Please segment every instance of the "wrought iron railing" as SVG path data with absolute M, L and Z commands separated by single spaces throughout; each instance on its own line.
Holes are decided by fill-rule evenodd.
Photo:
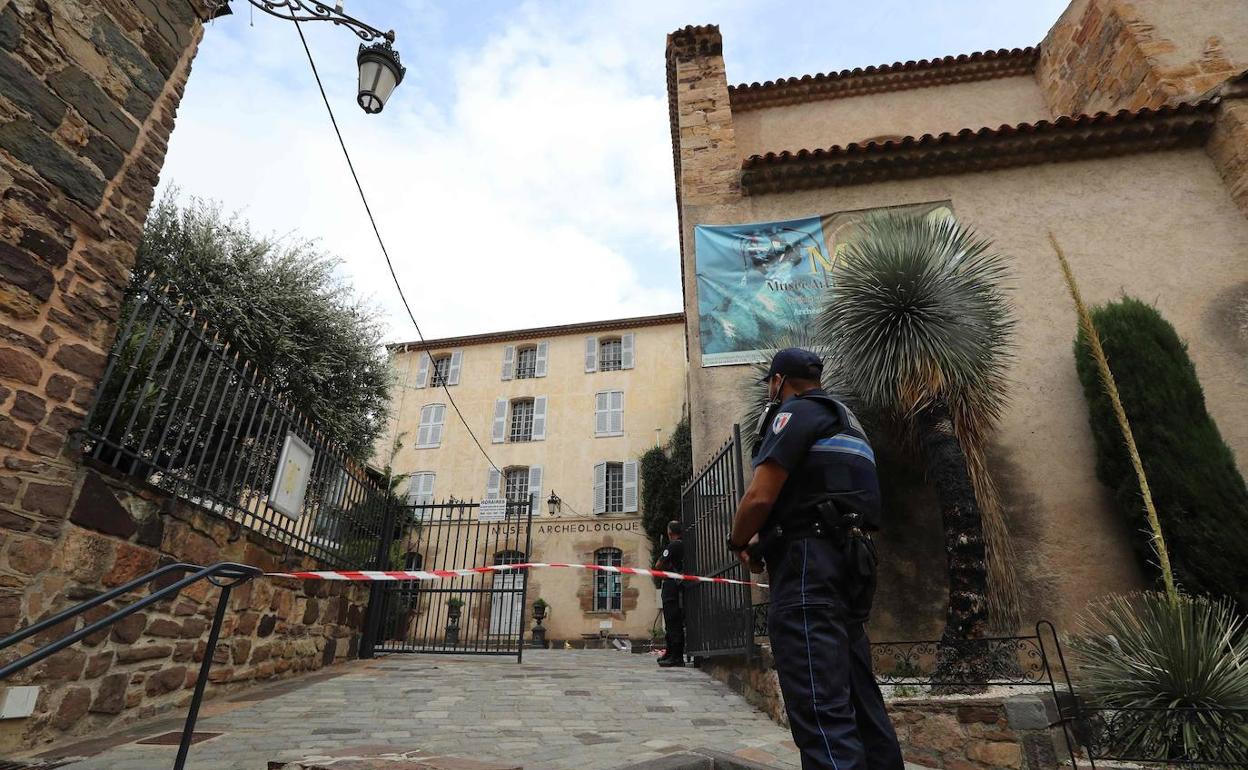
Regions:
M 1179 766 L 1248 767 L 1248 709 L 1180 708 L 1102 708 L 1083 705 L 1078 708 L 1074 728 L 1094 768 L 1096 761 L 1125 762 Z
M 724 546 L 730 533 L 736 507 L 744 491 L 744 470 L 739 426 L 733 425 L 732 437 L 682 489 L 682 517 L 684 548 L 684 572 L 691 574 L 748 581 L 753 579 L 734 554 Z M 745 585 L 694 583 L 685 586 L 683 599 L 686 623 L 686 653 L 697 656 L 714 656 L 753 653 L 753 642 L 750 588 Z
M 93 463 L 148 483 L 195 503 L 216 514 L 336 566 L 365 567 L 375 558 L 388 492 L 309 418 L 287 401 L 271 379 L 243 356 L 186 303 L 174 300 L 166 289 L 141 284 L 127 297 L 127 311 L 84 426 L 84 453 Z M 270 497 L 280 471 L 296 493 L 283 501 Z
M 76 643 L 147 607 L 176 596 L 184 589 L 201 581 L 207 581 L 220 588 L 212 623 L 210 627 L 173 768 L 177 770 L 184 768 L 194 734 L 194 729 L 215 658 L 215 653 L 232 589 L 262 574 L 256 567 L 224 562 L 205 567 L 182 563 L 170 564 L 28 626 L 0 639 L 0 651 L 42 634 L 55 633 L 55 629 L 67 623 L 74 629 L 79 617 L 84 617 L 88 611 L 122 598 L 131 592 L 151 585 L 148 595 L 95 620 L 87 620 L 82 627 L 31 650 L 0 667 L 0 682 Z M 190 573 L 178 579 L 173 579 L 180 573 Z

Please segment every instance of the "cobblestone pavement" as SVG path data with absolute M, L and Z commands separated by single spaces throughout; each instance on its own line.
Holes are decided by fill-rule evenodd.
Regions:
M 486 761 L 515 761 L 529 770 L 611 769 L 687 748 L 708 747 L 786 769 L 800 766 L 788 733 L 727 688 L 694 668 L 659 670 L 651 656 L 611 651 L 527 651 L 520 666 L 513 659 L 404 655 L 347 664 L 307 681 L 291 680 L 212 703 L 196 730 L 224 733 L 192 747 L 187 770 L 263 770 L 271 759 L 295 759 L 321 751 L 359 745 L 420 749 Z M 176 719 L 165 719 L 112 738 L 78 750 L 89 758 L 65 766 L 64 770 L 165 770 L 171 766 L 177 746 L 136 745 L 133 740 L 180 728 Z

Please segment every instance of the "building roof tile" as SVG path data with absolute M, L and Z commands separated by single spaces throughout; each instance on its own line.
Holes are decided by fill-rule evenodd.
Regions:
M 1023 75 L 1033 72 L 1039 57 L 1039 45 L 1025 48 L 1001 49 L 918 61 L 896 62 L 890 65 L 871 66 L 763 82 L 730 86 L 729 91 L 734 112 L 810 101 L 853 96 Z
M 599 331 L 614 331 L 663 325 L 684 323 L 684 312 L 551 326 L 520 329 L 461 336 L 388 344 L 387 348 L 395 352 L 445 349 L 466 346 L 511 341 L 537 339 Z
M 1203 144 L 1214 121 L 1214 111 L 1221 99 L 1215 98 L 1159 108 L 1089 115 L 960 131 L 885 141 L 751 156 L 742 162 L 742 191 L 751 195 L 985 170 L 1047 162 L 1075 160 Z

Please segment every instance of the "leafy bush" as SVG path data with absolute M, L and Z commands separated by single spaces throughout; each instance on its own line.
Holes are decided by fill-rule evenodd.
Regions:
M 1248 709 L 1248 635 L 1243 618 L 1237 617 L 1230 602 L 1183 596 L 1173 600 L 1160 593 L 1151 592 L 1109 597 L 1091 605 L 1078 622 L 1078 632 L 1068 643 L 1075 652 L 1078 683 L 1098 709 L 1127 709 L 1117 714 L 1118 725 L 1107 748 L 1119 756 L 1170 758 L 1179 756 L 1217 758 L 1220 762 L 1248 762 L 1248 723 L 1242 710 L 1236 715 L 1225 710 Z M 1221 709 L 1217 711 L 1179 712 L 1174 709 Z
M 655 446 L 642 455 L 640 459 L 642 518 L 643 527 L 651 542 L 651 564 L 656 561 L 662 549 L 668 522 L 680 519 L 681 507 L 681 490 L 692 474 L 692 453 L 690 423 L 686 417 L 677 425 L 667 444 L 663 447 Z
M 1093 310 L 1092 314 L 1138 446 L 1178 583 L 1189 593 L 1232 597 L 1242 609 L 1248 606 L 1248 489 L 1206 406 L 1194 366 L 1174 328 L 1152 307 L 1134 298 L 1127 298 Z M 1098 453 L 1097 477 L 1112 489 L 1117 507 L 1139 534 L 1134 544 L 1142 562 L 1155 571 L 1140 487 L 1107 396 L 1100 382 L 1085 337 L 1081 332 L 1075 344 L 1077 370 L 1089 405 L 1089 418 Z

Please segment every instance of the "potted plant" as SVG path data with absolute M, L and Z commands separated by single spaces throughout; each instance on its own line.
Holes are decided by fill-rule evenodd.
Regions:
M 446 645 L 455 645 L 458 643 L 459 621 L 462 608 L 464 604 L 463 600 L 457 597 L 451 597 L 446 602 L 448 618 L 448 622 L 446 628 Z
M 535 623 L 532 629 L 532 644 L 534 647 L 545 648 L 546 644 L 546 630 L 542 623 L 543 619 L 546 617 L 549 605 L 545 600 L 539 597 L 533 604 L 533 616 Z

